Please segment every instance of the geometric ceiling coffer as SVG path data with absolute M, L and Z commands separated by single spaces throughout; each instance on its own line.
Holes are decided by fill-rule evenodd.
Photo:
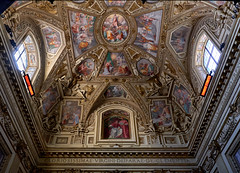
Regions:
M 97 44 L 94 35 L 94 24 L 96 17 L 86 14 L 78 12 L 69 11 L 69 18 L 71 29 L 72 38 L 72 42 L 74 50 L 75 58 L 76 58 L 83 53 L 91 48 Z
M 46 28 L 42 28 L 42 30 L 44 38 L 46 44 L 47 52 L 52 54 L 56 54 L 59 49 L 60 48 L 62 43 L 60 33 L 56 30 L 50 27 L 44 27 Z
M 181 26 L 181 27 L 177 29 L 173 32 L 172 31 L 170 42 L 170 44 L 174 50 L 177 54 L 180 53 L 186 52 L 188 38 L 190 33 L 190 28 L 183 26 Z
M 161 28 L 162 10 L 158 10 L 160 11 L 155 11 L 150 13 L 144 14 L 140 16 L 136 17 L 136 19 L 138 30 L 137 37 L 134 43 L 136 45 L 149 53 L 154 56 L 156 56 L 157 55 L 159 39 Z

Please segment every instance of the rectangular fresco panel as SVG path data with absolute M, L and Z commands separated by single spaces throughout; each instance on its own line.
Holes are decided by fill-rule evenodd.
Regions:
M 59 96 L 60 96 L 58 91 L 57 88 L 58 87 L 52 87 L 52 86 L 48 88 L 45 92 L 42 97 L 43 98 L 42 101 L 43 114 L 46 115 L 56 102 Z
M 62 106 L 62 124 L 65 126 L 74 126 L 80 123 L 79 122 L 79 121 L 81 114 L 82 111 L 81 106 L 78 105 L 78 101 L 66 101 L 65 105 Z
M 131 72 L 128 67 L 127 63 L 123 54 L 124 53 L 114 53 L 108 52 L 106 59 L 104 62 L 104 63 L 100 72 L 100 75 L 98 76 L 127 76 L 131 75 Z
M 190 94 L 188 92 L 184 86 L 180 85 L 180 87 L 176 86 L 174 88 L 173 95 L 175 96 L 176 100 L 177 103 L 180 104 L 187 114 L 190 114 L 191 100 Z
M 150 107 L 150 108 L 152 119 L 154 126 L 158 128 L 158 127 L 163 126 L 167 127 L 172 125 L 172 120 L 171 115 L 170 106 L 166 105 L 166 101 L 164 100 L 160 100 L 156 101 L 153 101 L 153 106 Z
M 136 17 L 136 18 L 138 29 L 137 37 L 135 42 L 133 43 L 136 45 L 154 56 L 156 56 L 157 55 L 159 39 L 161 27 L 162 11 L 163 10 L 158 10 L 160 11 L 155 11 L 150 13 L 144 14 L 140 16 Z
M 47 27 L 42 29 L 45 40 L 47 47 L 47 52 L 54 54 L 56 54 L 56 53 L 60 47 L 61 45 L 61 40 L 60 33 L 54 29 L 50 27 Z
M 106 139 L 130 139 L 129 124 L 129 113 L 125 111 L 116 109 L 112 109 L 114 110 L 109 110 L 103 113 L 104 132 L 103 136 L 105 140 Z
M 78 12 L 74 12 L 70 11 L 69 14 L 70 22 L 72 37 L 73 45 L 74 49 L 75 57 L 77 57 L 97 44 L 95 39 L 94 36 L 94 24 L 96 17 L 86 14 Z

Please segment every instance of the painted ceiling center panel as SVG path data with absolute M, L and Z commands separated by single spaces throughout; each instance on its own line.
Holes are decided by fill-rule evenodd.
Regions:
M 154 56 L 156 56 L 157 55 L 159 39 L 160 37 L 161 26 L 162 14 L 162 10 L 158 10 L 153 12 L 144 14 L 140 16 L 136 17 L 136 19 L 138 30 L 137 37 L 134 43 L 136 45 Z
M 99 76 L 130 76 L 131 74 L 131 72 L 129 68 L 123 53 L 115 53 L 109 52 L 108 51 L 107 56 L 104 62 L 101 70 Z
M 120 43 L 124 41 L 127 38 L 128 34 L 128 25 L 125 19 L 122 15 L 118 14 L 110 14 L 105 20 L 103 24 L 103 29 L 102 27 L 103 33 L 103 35 L 106 40 L 111 43 Z
M 94 36 L 94 24 L 96 17 L 83 13 L 79 12 L 69 11 L 70 25 L 71 27 L 72 41 L 74 52 L 75 58 L 76 58 L 86 51 L 88 50 L 97 44 L 97 43 Z

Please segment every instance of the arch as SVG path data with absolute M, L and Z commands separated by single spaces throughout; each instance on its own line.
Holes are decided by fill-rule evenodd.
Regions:
M 36 40 L 31 31 L 27 32 L 18 46 L 14 53 L 14 57 L 17 64 L 18 69 L 25 72 L 25 73 L 29 75 L 29 76 L 33 83 L 35 78 L 36 78 L 36 74 L 39 72 L 40 66 L 39 54 L 38 49 L 39 51 L 37 44 L 36 45 Z
M 204 76 L 208 73 L 214 72 L 216 70 L 221 53 L 218 49 L 217 47 L 208 35 L 204 31 L 199 35 L 195 51 L 195 66 L 199 69 L 204 73 Z

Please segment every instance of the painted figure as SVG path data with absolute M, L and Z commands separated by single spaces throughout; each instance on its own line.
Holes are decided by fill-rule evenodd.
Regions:
M 68 126 L 74 126 L 80 123 L 79 122 L 79 121 L 81 113 L 81 106 L 78 106 L 78 101 L 67 101 L 65 105 L 63 105 L 62 110 L 62 124 Z
M 126 0 L 105 0 L 106 5 L 109 6 L 118 6 L 123 7 L 126 2 Z
M 165 100 L 158 100 L 160 101 L 155 101 L 153 102 L 153 106 L 150 107 L 151 114 L 152 116 L 153 124 L 157 127 L 163 126 L 167 127 L 172 125 L 172 120 L 171 116 L 170 107 L 167 105 L 166 104 Z
M 45 92 L 42 97 L 43 98 L 42 102 L 43 114 L 46 115 L 56 102 L 58 97 L 59 97 L 59 93 L 58 92 L 57 87 L 55 87 L 53 88 L 52 86 L 48 88 Z
M 160 11 L 155 11 L 150 13 L 144 14 L 140 16 L 136 17 L 136 18 L 138 29 L 137 37 L 134 43 L 136 45 L 143 49 L 154 56 L 158 55 L 157 54 L 159 40 L 161 24 L 162 12 L 162 10 L 158 10 Z
M 127 94 L 121 86 L 111 86 L 105 91 L 104 95 L 106 98 L 117 97 L 122 97 L 126 98 Z
M 106 59 L 104 63 L 100 72 L 100 76 L 127 76 L 131 75 L 131 72 L 128 67 L 127 63 L 123 54 L 121 53 L 112 53 L 108 52 Z
M 154 74 L 154 68 L 153 64 L 148 60 L 146 59 L 142 59 L 138 61 L 137 64 L 137 68 L 140 73 L 141 74 L 145 76 L 150 76 Z
M 189 113 L 190 115 L 191 99 L 191 98 L 187 90 L 181 85 L 179 86 L 181 87 L 175 86 L 173 95 L 175 96 L 177 103 L 179 103 L 188 115 Z
M 60 47 L 61 45 L 61 40 L 60 33 L 54 29 L 50 28 L 51 27 L 47 27 L 42 29 L 43 33 L 44 36 L 47 44 L 47 50 L 49 53 L 56 54 L 56 53 Z
M 86 59 L 82 61 L 76 68 L 76 72 L 81 75 L 86 76 L 91 74 L 94 68 L 94 62 L 90 59 Z
M 71 32 L 72 33 L 73 45 L 74 49 L 75 57 L 77 57 L 94 46 L 96 45 L 96 39 L 95 41 L 93 30 L 94 32 L 94 24 L 96 17 L 88 15 L 83 13 L 69 11 L 70 18 Z
M 128 25 L 126 21 L 123 16 L 122 16 L 118 14 L 113 14 L 109 16 L 108 16 L 105 21 L 103 25 L 102 32 L 103 30 L 103 35 L 106 40 L 111 43 L 119 43 L 123 41 L 127 38 L 128 32 Z

